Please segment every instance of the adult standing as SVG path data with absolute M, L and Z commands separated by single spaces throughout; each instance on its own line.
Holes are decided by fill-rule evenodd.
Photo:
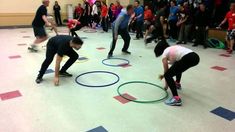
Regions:
M 134 11 L 135 13 L 135 18 L 134 18 L 136 22 L 136 39 L 143 38 L 143 33 L 142 28 L 143 30 L 144 16 L 144 10 L 142 6 L 140 6 L 140 2 L 141 1 L 137 0 L 135 2 L 135 7 Z
M 61 16 L 60 12 L 61 8 L 59 4 L 58 5 L 58 1 L 55 1 L 55 4 L 53 8 L 54 12 L 54 14 L 57 26 L 58 25 L 62 25 Z
M 171 1 L 170 3 L 171 7 L 170 8 L 170 12 L 168 20 L 170 28 L 169 36 L 173 38 L 173 39 L 177 39 L 177 33 L 178 29 L 176 24 L 178 20 L 177 14 L 179 10 L 180 9 L 176 6 L 176 2 L 175 1 Z
M 32 45 L 31 43 L 28 48 L 31 51 L 35 51 L 35 53 L 38 49 L 37 48 L 37 44 L 38 44 L 46 40 L 47 40 L 48 36 L 47 35 L 44 27 L 45 25 L 48 26 L 52 27 L 52 24 L 48 21 L 47 16 L 47 8 L 49 5 L 49 0 L 43 0 L 42 3 L 42 5 L 38 8 L 34 19 L 32 23 L 32 25 L 35 37 L 37 38 L 35 40 Z
M 112 26 L 113 38 L 111 45 L 111 48 L 108 54 L 108 58 L 109 58 L 113 56 L 113 52 L 115 48 L 118 37 L 118 35 L 120 35 L 124 41 L 124 45 L 122 49 L 122 52 L 126 54 L 130 54 L 132 53 L 128 51 L 129 46 L 131 37 L 130 36 L 128 30 L 128 24 L 132 14 L 133 14 L 134 10 L 134 9 L 132 5 L 128 5 L 126 9 L 127 10 L 122 10 L 122 11 L 119 15 L 117 19 L 115 20 Z

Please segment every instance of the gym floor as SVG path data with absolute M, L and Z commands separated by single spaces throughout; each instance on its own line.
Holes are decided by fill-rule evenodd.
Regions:
M 44 81 L 40 84 L 35 84 L 35 79 L 42 63 L 45 58 L 45 49 L 42 47 L 38 53 L 30 53 L 27 49 L 27 44 L 32 43 L 34 39 L 32 28 L 19 28 L 17 29 L 0 29 L 1 50 L 0 55 L 1 62 L 0 65 L 1 80 L 0 87 L 0 132 L 83 132 L 87 131 L 98 132 L 174 132 L 235 132 L 235 105 L 234 101 L 235 93 L 235 66 L 235 56 L 219 55 L 225 53 L 225 50 L 211 49 L 205 49 L 201 46 L 195 48 L 191 46 L 193 44 L 183 45 L 197 52 L 200 56 L 201 60 L 199 65 L 190 69 L 183 74 L 182 83 L 182 90 L 178 92 L 182 98 L 183 104 L 181 107 L 173 107 L 165 105 L 163 102 L 149 103 L 142 103 L 130 102 L 120 99 L 125 102 L 120 102 L 114 97 L 118 95 L 117 90 L 118 86 L 126 82 L 133 81 L 143 81 L 156 84 L 160 86 L 164 85 L 163 81 L 158 80 L 158 75 L 163 73 L 161 58 L 155 58 L 153 51 L 155 44 L 152 43 L 145 47 L 143 40 L 132 40 L 135 36 L 131 35 L 132 38 L 130 47 L 131 55 L 122 55 L 121 50 L 124 42 L 119 38 L 113 57 L 123 58 L 130 61 L 129 66 L 119 67 L 111 67 L 102 64 L 102 60 L 106 58 L 108 53 L 112 37 L 111 32 L 107 33 L 101 33 L 99 29 L 97 33 L 86 33 L 81 30 L 77 32 L 79 36 L 84 38 L 84 43 L 83 48 L 77 52 L 81 56 L 89 59 L 80 61 L 71 66 L 68 72 L 73 74 L 73 78 L 60 78 L 60 86 L 56 87 L 53 84 L 53 80 L 54 74 L 50 72 L 44 76 Z M 96 88 L 85 87 L 77 84 L 75 80 L 77 76 L 83 73 L 93 71 L 106 71 L 115 73 L 120 77 L 120 81 L 112 86 Z M 158 100 L 166 94 L 160 88 L 146 84 L 128 84 L 120 88 L 121 93 L 126 93 L 132 96 L 138 100 Z M 94 74 L 87 74 L 76 79 L 82 83 L 93 85 L 100 85 L 114 82 L 118 78 L 111 74 L 99 73 Z M 107 60 L 106 63 L 115 64 L 125 63 L 120 60 Z M 65 27 L 59 27 L 60 34 L 66 34 L 67 30 Z M 54 61 L 48 68 L 54 70 Z M 49 33 L 50 36 L 54 36 L 54 33 Z M 44 41 L 40 46 L 47 44 Z M 171 96 L 170 90 L 168 89 L 169 96 Z

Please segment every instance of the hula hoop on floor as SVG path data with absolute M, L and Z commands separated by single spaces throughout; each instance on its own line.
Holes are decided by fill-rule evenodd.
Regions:
M 110 58 L 102 60 L 102 63 L 107 66 L 116 67 L 121 67 L 123 65 L 129 65 L 130 61 L 126 59 L 120 58 Z M 115 65 L 104 63 L 108 60 L 122 60 L 126 62 L 127 63 L 124 63 L 116 65 Z
M 77 84 L 87 87 L 106 87 L 116 84 L 118 81 L 119 83 L 120 78 L 116 73 L 105 71 L 90 71 L 92 72 L 87 72 L 83 73 L 78 76 L 77 76 L 75 80 Z M 116 76 L 117 79 L 113 82 L 108 84 L 100 85 L 87 85 L 79 82 L 78 79 L 80 77 L 87 74 L 92 74 L 93 73 L 105 73 L 110 74 Z
M 129 81 L 131 82 L 127 82 L 120 85 L 117 89 L 117 93 L 122 97 L 130 101 L 132 101 L 138 103 L 151 103 L 160 102 L 166 99 L 167 97 L 168 99 L 168 94 L 166 90 L 165 92 L 165 89 L 158 85 L 152 83 L 141 81 Z M 163 90 L 165 94 L 163 95 L 165 96 L 163 96 L 159 99 L 147 101 L 135 100 L 130 99 L 122 95 L 120 92 L 121 87 L 125 86 L 123 85 L 134 84 L 132 83 L 137 83 L 146 84 L 154 86 Z

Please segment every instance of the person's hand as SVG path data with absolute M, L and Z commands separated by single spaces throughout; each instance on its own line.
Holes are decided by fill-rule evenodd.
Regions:
M 165 76 L 160 74 L 158 77 L 160 81 L 161 80 L 164 78 L 164 77 Z
M 52 25 L 49 21 L 48 23 L 47 21 L 46 26 L 51 27 Z
M 196 26 L 195 29 L 198 30 L 198 26 Z
M 206 26 L 206 30 L 210 29 L 208 28 L 210 27 Z
M 59 85 L 59 77 L 55 77 L 54 80 L 54 85 L 57 86 Z

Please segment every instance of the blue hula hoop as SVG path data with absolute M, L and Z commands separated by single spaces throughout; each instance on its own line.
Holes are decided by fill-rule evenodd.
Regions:
M 92 72 L 87 72 L 83 73 L 76 77 L 75 82 L 76 80 L 76 83 L 82 86 L 89 87 L 106 87 L 116 84 L 118 81 L 119 83 L 120 78 L 116 73 L 105 71 L 90 71 Z M 109 84 L 101 85 L 87 85 L 79 82 L 78 79 L 80 77 L 87 74 L 92 74 L 93 73 L 104 73 L 111 74 L 117 77 L 117 80 Z
M 122 60 L 126 62 L 125 65 L 129 65 L 130 61 L 126 59 L 120 58 L 110 58 L 102 60 L 102 63 L 107 66 L 116 67 L 120 67 L 121 65 L 122 64 L 116 65 L 114 65 L 105 63 L 105 61 L 113 59 L 116 60 Z

